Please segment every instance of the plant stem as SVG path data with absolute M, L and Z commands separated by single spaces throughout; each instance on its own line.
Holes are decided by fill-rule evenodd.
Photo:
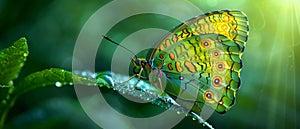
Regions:
M 14 105 L 17 97 L 15 96 L 10 100 L 8 100 L 8 103 L 6 107 L 1 115 L 0 124 L 0 129 L 3 129 L 5 125 L 5 122 L 8 114 L 10 110 Z

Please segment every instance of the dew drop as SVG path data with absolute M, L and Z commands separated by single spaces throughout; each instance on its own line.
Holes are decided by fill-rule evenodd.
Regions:
M 73 71 L 74 74 L 80 74 L 80 72 L 78 71 Z
M 70 81 L 69 85 L 73 85 L 72 81 L 71 83 Z
M 194 121 L 198 119 L 194 118 L 192 118 L 193 121 L 194 119 Z
M 132 86 L 129 88 L 132 90 L 136 89 Z
M 57 87 L 61 87 L 63 85 L 59 82 L 56 82 L 55 85 Z
M 83 76 L 87 76 L 87 72 L 84 71 L 80 74 Z
M 26 57 L 28 56 L 28 53 L 23 53 L 23 56 Z
M 95 73 L 91 74 L 92 79 L 93 78 L 96 78 L 97 74 Z
M 176 113 L 179 115 L 182 113 L 178 111 Z

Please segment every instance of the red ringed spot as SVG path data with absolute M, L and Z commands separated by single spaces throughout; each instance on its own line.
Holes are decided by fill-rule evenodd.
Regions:
M 174 53 L 170 52 L 169 56 L 171 60 L 175 60 L 175 57 Z
M 170 40 L 168 39 L 165 41 L 166 47 L 169 47 L 171 44 Z
M 218 71 L 223 71 L 224 69 L 224 63 L 220 62 L 218 62 L 217 64 L 216 62 L 216 67 Z
M 177 62 L 175 63 L 176 69 L 178 72 L 182 72 L 183 70 L 180 65 L 182 63 L 179 62 Z
M 213 100 L 213 93 L 210 91 L 206 91 L 204 94 L 204 96 L 205 100 L 209 101 Z
M 221 77 L 217 76 L 215 76 L 214 78 L 213 76 L 212 82 L 213 86 L 216 86 L 217 87 L 221 85 L 222 84 L 222 80 Z
M 163 59 L 165 57 L 161 54 L 160 53 L 159 58 Z
M 168 67 L 168 69 L 172 71 L 173 70 L 172 65 L 170 62 L 167 67 Z
M 212 55 L 217 58 L 220 57 L 220 52 L 217 50 L 213 50 Z
M 203 46 L 201 47 L 208 48 L 209 48 L 211 44 L 209 40 L 202 40 L 201 45 Z

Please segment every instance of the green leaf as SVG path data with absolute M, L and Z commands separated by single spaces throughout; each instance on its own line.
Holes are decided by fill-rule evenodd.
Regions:
M 0 102 L 4 99 L 6 98 L 8 92 L 11 88 L 7 86 L 3 85 L 1 85 L 0 88 Z M 1 107 L 1 102 L 0 105 Z
M 16 85 L 14 93 L 16 95 L 20 95 L 34 89 L 42 87 L 50 86 L 54 86 L 59 87 L 69 85 L 73 85 L 73 81 L 77 83 L 75 84 L 81 84 L 88 85 L 93 84 L 93 85 L 97 84 L 95 79 L 94 79 L 90 77 L 73 74 L 73 73 L 62 69 L 56 68 L 50 68 L 52 69 L 48 69 L 41 71 L 33 73 L 24 78 L 21 82 Z
M 1 115 L 0 122 L 0 128 L 3 127 L 6 116 L 9 110 L 13 105 L 15 100 L 11 100 L 11 93 L 12 93 L 14 89 L 13 84 L 13 80 L 17 78 L 22 67 L 23 66 L 27 56 L 28 56 L 28 47 L 25 38 L 21 38 L 13 44 L 13 46 L 0 50 L 0 117 Z
M 0 104 L 0 116 L 2 116 L 0 122 L 0 128 L 4 126 L 5 120 L 5 118 L 10 109 L 14 104 L 16 99 L 21 95 L 27 92 L 35 89 L 44 87 L 49 86 L 53 86 L 60 87 L 68 85 L 73 85 L 74 83 L 79 84 L 86 85 L 101 86 L 99 87 L 105 86 L 110 87 L 111 83 L 109 79 L 107 80 L 106 78 L 108 73 L 106 72 L 100 73 L 96 76 L 99 77 L 97 81 L 94 76 L 86 76 L 74 74 L 72 72 L 57 68 L 50 68 L 52 69 L 47 69 L 42 71 L 36 72 L 29 75 L 22 80 L 13 87 L 5 88 L 3 87 L 0 91 L 5 91 L 6 93 L 3 97 Z
M 17 78 L 20 71 L 22 67 L 23 66 L 27 56 L 28 56 L 28 47 L 25 38 L 21 38 L 13 44 L 13 46 L 7 48 L 0 51 L 0 85 L 3 85 L 12 86 L 12 80 Z
M 103 86 L 107 86 L 107 87 L 119 92 L 119 93 L 129 95 L 140 99 L 146 101 L 144 102 L 150 101 L 154 104 L 160 106 L 165 109 L 171 109 L 175 111 L 179 114 L 184 114 L 184 115 L 192 117 L 194 120 L 198 120 L 198 122 L 211 129 L 214 128 L 210 124 L 203 119 L 200 115 L 194 112 L 189 110 L 189 108 L 184 106 L 185 105 L 179 105 L 172 97 L 167 94 L 161 94 L 160 90 L 156 88 L 151 84 L 147 81 L 138 79 L 139 78 L 132 78 L 128 81 L 129 76 L 122 75 L 110 72 L 101 72 L 103 73 L 98 73 L 96 78 L 97 78 L 98 83 L 102 84 L 106 84 Z

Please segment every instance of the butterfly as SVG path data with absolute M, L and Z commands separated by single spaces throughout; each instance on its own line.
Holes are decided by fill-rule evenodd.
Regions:
M 214 108 L 217 113 L 224 113 L 231 108 L 235 101 L 237 91 L 241 84 L 240 74 L 242 66 L 242 55 L 245 48 L 249 33 L 249 24 L 247 16 L 242 11 L 236 11 L 222 10 L 208 13 L 194 17 L 179 25 L 172 30 L 159 41 L 155 49 L 149 52 L 146 58 L 133 57 L 132 60 L 134 74 L 132 77 L 138 77 L 139 79 L 148 80 L 152 85 L 161 90 L 161 95 L 167 94 L 175 98 L 177 103 L 181 105 L 192 104 L 191 110 L 197 113 L 201 112 L 202 105 L 208 105 Z

